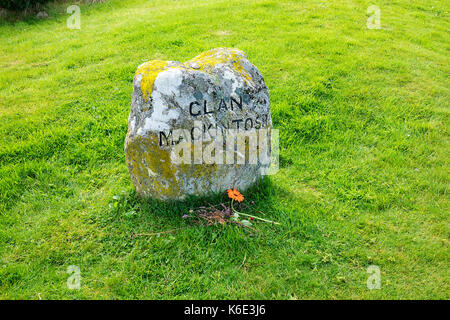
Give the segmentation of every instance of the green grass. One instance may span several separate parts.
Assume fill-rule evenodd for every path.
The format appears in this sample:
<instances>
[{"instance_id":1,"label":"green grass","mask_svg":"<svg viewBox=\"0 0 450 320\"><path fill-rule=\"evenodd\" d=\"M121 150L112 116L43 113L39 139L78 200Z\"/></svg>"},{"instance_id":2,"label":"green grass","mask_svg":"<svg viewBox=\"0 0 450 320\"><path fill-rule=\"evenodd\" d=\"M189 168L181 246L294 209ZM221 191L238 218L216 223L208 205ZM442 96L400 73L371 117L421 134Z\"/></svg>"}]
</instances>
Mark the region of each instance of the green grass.
<instances>
[{"instance_id":1,"label":"green grass","mask_svg":"<svg viewBox=\"0 0 450 320\"><path fill-rule=\"evenodd\" d=\"M230 298L245 299L450 299L449 248L449 118L450 30L448 1L264 1L114 1L81 7L81 31L66 28L65 4L50 6L50 19L0 23L0 299L134 299ZM200 226L181 218L188 210L207 201L201 198L170 204L140 200L134 193L125 163L123 149L132 90L132 78L139 63L154 59L185 61L206 50L224 46L242 49L263 74L269 88L274 126L280 130L280 171L246 194L246 202L256 201L248 212L281 222L281 227L257 223L258 232L255 236L236 226ZM381 9L381 30L366 29L367 7L376 3ZM81 267L81 290L69 290L66 285L68 265ZM368 265L381 267L381 290L370 290L366 287ZM131 237L135 233L151 233L177 228L177 232L154 237ZM207 199L216 203L224 197Z\"/></svg>"}]
</instances>

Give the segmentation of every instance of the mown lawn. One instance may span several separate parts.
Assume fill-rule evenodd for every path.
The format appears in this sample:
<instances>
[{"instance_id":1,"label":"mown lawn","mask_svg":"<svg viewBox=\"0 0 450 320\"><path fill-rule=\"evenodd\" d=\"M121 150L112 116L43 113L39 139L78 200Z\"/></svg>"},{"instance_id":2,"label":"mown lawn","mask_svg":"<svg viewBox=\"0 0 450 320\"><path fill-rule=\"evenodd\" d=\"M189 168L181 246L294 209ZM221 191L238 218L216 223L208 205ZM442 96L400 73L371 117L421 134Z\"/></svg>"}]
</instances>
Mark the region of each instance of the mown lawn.
<instances>
[{"instance_id":1,"label":"mown lawn","mask_svg":"<svg viewBox=\"0 0 450 320\"><path fill-rule=\"evenodd\" d=\"M81 6L81 30L70 30L66 25L65 3L51 6L49 19L0 24L0 299L142 299L196 298L223 299L450 299L449 211L449 118L450 30L448 1L322 1L149 1L113 0L105 3ZM256 236L236 226L198 226L180 216L206 202L225 200L225 196L167 204L141 200L134 193L125 163L123 149L132 90L132 78L139 63L154 59L185 61L206 50L218 47L235 47L244 50L263 75L269 88L274 126L280 130L280 171L246 194L246 203L256 202L246 211L282 222L281 227L258 223ZM69 290L66 284L69 265L78 265L81 271L81 290ZM381 9L381 29L367 29L368 7L375 4ZM369 290L366 284L370 264L381 269L381 289ZM177 231L153 237L132 235L172 230Z\"/></svg>"}]
</instances>

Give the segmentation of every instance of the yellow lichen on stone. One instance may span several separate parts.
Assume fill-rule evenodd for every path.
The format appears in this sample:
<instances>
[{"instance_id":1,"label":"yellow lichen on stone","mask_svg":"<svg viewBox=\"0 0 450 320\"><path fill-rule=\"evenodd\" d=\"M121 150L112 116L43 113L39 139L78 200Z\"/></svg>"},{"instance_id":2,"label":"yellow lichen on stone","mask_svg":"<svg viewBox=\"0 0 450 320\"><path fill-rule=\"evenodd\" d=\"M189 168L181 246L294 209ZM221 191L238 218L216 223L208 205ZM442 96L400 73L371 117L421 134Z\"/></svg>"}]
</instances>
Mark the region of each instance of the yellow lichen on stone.
<instances>
[{"instance_id":1,"label":"yellow lichen on stone","mask_svg":"<svg viewBox=\"0 0 450 320\"><path fill-rule=\"evenodd\" d=\"M181 192L185 187L186 183L213 185L212 179L217 179L217 165L203 165L185 164L175 165L171 162L170 155L171 151L159 148L156 136L152 135L148 137L139 136L132 138L127 138L127 144L126 159L131 176L135 183L136 191L143 196L149 196L163 200L167 199L182 198L186 195ZM192 176L192 179L187 178Z\"/></svg>"},{"instance_id":2,"label":"yellow lichen on stone","mask_svg":"<svg viewBox=\"0 0 450 320\"><path fill-rule=\"evenodd\" d=\"M141 65L136 71L135 78L140 74L142 75L141 84L140 83L141 91L145 102L147 102L151 95L151 94L156 76L162 71L166 69L169 62L160 60L152 60Z\"/></svg>"},{"instance_id":3,"label":"yellow lichen on stone","mask_svg":"<svg viewBox=\"0 0 450 320\"><path fill-rule=\"evenodd\" d=\"M244 67L242 59L246 58L245 54L241 50L232 48L228 48L224 49L220 48L221 49L215 49L204 52L203 53L184 63L184 66L188 68L192 68L207 72L211 71L217 64L231 63L237 72L238 72L243 76L246 81L252 81L252 77Z\"/></svg>"},{"instance_id":4,"label":"yellow lichen on stone","mask_svg":"<svg viewBox=\"0 0 450 320\"><path fill-rule=\"evenodd\" d=\"M217 64L231 63L236 71L243 76L246 82L253 82L252 78L248 71L245 68L243 64L242 59L246 58L245 54L240 49L229 48L225 49L221 48L207 51L197 56L181 65L176 65L168 68L170 61L154 60L150 61L143 64L138 68L135 74L135 80L138 75L142 75L140 86L143 98L146 103L149 99L153 89L154 82L158 74L167 69L183 67L184 68L193 69L209 73ZM193 65L198 65L194 69Z\"/></svg>"},{"instance_id":5,"label":"yellow lichen on stone","mask_svg":"<svg viewBox=\"0 0 450 320\"><path fill-rule=\"evenodd\" d=\"M179 197L180 190L175 176L176 168L171 162L170 157L170 151L161 149L158 146L156 136L143 137L138 136L128 141L128 149L126 153L126 161L132 165L128 167L132 176L136 179L137 184L135 184L138 193L143 194L145 190L150 190L153 197L164 199Z\"/></svg>"}]
</instances>

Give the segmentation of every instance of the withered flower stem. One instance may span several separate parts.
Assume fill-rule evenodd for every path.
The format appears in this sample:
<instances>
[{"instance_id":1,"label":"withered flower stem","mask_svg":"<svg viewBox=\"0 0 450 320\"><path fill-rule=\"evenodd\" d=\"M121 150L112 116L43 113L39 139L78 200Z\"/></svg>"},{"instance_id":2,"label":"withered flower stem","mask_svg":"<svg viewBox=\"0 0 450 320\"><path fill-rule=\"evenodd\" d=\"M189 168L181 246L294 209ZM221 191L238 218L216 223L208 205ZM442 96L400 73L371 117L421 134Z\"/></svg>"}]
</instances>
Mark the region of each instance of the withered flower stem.
<instances>
[{"instance_id":1,"label":"withered flower stem","mask_svg":"<svg viewBox=\"0 0 450 320\"><path fill-rule=\"evenodd\" d=\"M234 212L240 215L241 215L254 218L255 219L270 223L278 225L280 225L280 223L273 221L265 219L259 217L244 213L238 211L234 209L233 205L234 199L232 199L231 202L231 207Z\"/></svg>"}]
</instances>

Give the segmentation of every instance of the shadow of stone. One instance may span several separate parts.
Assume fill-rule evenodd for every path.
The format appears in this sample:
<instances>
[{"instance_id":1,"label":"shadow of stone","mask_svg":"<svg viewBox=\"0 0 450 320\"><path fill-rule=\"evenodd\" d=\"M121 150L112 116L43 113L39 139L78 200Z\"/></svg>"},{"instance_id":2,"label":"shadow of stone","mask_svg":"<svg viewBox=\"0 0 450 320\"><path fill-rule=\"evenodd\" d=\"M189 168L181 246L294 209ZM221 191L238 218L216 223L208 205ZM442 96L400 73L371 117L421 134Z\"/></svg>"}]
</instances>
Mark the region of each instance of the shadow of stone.
<instances>
[{"instance_id":1,"label":"shadow of stone","mask_svg":"<svg viewBox=\"0 0 450 320\"><path fill-rule=\"evenodd\" d=\"M231 201L228 197L226 192L218 194L211 194L204 196L190 196L183 200L171 201L164 201L148 198L141 198L133 191L129 196L130 208L136 212L135 227L140 230L142 226L153 226L157 225L163 229L186 227L190 226L201 227L190 219L182 219L183 215L193 216L189 211L204 206L219 206L222 204L229 207ZM245 198L242 204L234 203L237 209L249 214L257 216L266 215L275 221L279 219L273 212L278 212L275 198L281 195L286 195L287 191L281 188L268 177L264 177L243 193Z\"/></svg>"}]
</instances>

